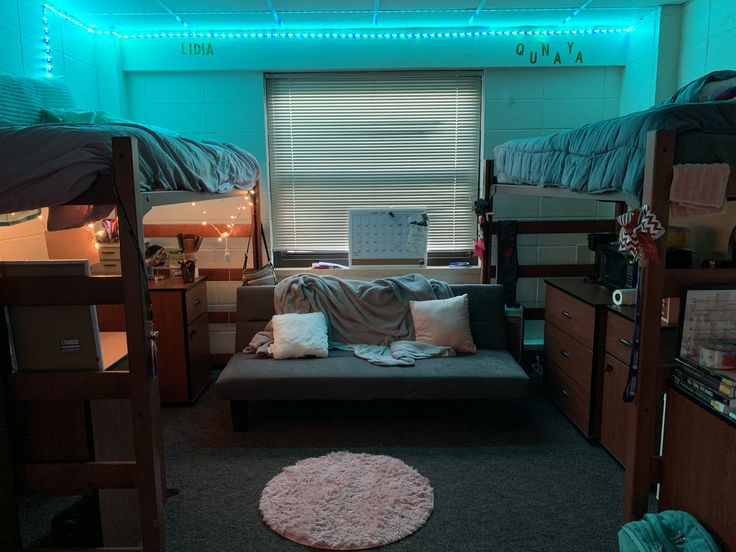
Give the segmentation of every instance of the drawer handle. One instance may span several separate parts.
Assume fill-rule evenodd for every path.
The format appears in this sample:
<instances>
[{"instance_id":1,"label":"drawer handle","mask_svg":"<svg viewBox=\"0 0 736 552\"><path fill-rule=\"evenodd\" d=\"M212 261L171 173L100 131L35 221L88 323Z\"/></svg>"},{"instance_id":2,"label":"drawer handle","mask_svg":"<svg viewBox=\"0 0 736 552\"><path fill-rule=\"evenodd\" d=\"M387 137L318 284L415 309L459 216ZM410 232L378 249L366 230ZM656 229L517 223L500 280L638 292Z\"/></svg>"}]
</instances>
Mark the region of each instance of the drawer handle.
<instances>
[{"instance_id":1,"label":"drawer handle","mask_svg":"<svg viewBox=\"0 0 736 552\"><path fill-rule=\"evenodd\" d=\"M569 396L569 395L568 391L561 387L559 389L560 393L563 397L568 398Z\"/></svg>"},{"instance_id":2,"label":"drawer handle","mask_svg":"<svg viewBox=\"0 0 736 552\"><path fill-rule=\"evenodd\" d=\"M193 302L194 305L199 305L201 303L201 299L199 298L195 298Z\"/></svg>"},{"instance_id":3,"label":"drawer handle","mask_svg":"<svg viewBox=\"0 0 736 552\"><path fill-rule=\"evenodd\" d=\"M560 353L560 355L567 359L570 359L570 353L564 350L561 350Z\"/></svg>"},{"instance_id":4,"label":"drawer handle","mask_svg":"<svg viewBox=\"0 0 736 552\"><path fill-rule=\"evenodd\" d=\"M613 371L613 366L610 364L606 364L605 369L604 371L607 373L612 373Z\"/></svg>"},{"instance_id":5,"label":"drawer handle","mask_svg":"<svg viewBox=\"0 0 736 552\"><path fill-rule=\"evenodd\" d=\"M563 310L561 313L565 318L572 319L573 317L573 316L570 312L566 311Z\"/></svg>"},{"instance_id":6,"label":"drawer handle","mask_svg":"<svg viewBox=\"0 0 736 552\"><path fill-rule=\"evenodd\" d=\"M622 337L618 339L619 343L628 348L632 348L633 347L633 343L630 341Z\"/></svg>"}]
</instances>

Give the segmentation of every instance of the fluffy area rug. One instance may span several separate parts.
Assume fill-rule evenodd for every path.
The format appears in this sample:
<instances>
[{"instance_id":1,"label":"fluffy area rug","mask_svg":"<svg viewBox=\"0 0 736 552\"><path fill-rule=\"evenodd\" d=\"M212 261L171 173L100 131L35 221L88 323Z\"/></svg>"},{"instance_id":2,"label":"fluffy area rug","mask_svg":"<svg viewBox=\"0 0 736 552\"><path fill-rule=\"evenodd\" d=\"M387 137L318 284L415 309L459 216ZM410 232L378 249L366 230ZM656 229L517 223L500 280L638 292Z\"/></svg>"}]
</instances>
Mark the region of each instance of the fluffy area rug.
<instances>
[{"instance_id":1,"label":"fluffy area rug","mask_svg":"<svg viewBox=\"0 0 736 552\"><path fill-rule=\"evenodd\" d=\"M333 452L324 456L306 459L285 468L265 486L260 499L260 509L264 522L281 536L298 543L316 548L335 550L357 550L376 547L395 542L413 533L425 524L433 509L434 495L428 480L399 459L383 455L358 454L347 452Z\"/></svg>"}]
</instances>

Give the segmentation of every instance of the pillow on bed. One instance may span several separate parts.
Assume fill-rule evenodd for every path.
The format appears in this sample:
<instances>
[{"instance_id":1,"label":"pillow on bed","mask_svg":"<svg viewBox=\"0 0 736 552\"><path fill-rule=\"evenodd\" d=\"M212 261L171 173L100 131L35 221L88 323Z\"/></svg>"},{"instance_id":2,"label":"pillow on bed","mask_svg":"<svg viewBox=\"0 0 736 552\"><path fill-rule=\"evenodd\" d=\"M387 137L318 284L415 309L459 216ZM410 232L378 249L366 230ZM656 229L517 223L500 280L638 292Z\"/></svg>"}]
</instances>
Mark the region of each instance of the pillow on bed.
<instances>
[{"instance_id":1,"label":"pillow on bed","mask_svg":"<svg viewBox=\"0 0 736 552\"><path fill-rule=\"evenodd\" d=\"M34 87L32 79L13 76L5 74L0 74L0 121L12 124L25 125L31 125L38 124L40 119L39 111L43 105L40 95Z\"/></svg>"},{"instance_id":2,"label":"pillow on bed","mask_svg":"<svg viewBox=\"0 0 736 552\"><path fill-rule=\"evenodd\" d=\"M80 111L61 109L41 109L41 123L76 123L89 124L99 122L106 118L106 114L101 111Z\"/></svg>"},{"instance_id":3,"label":"pillow on bed","mask_svg":"<svg viewBox=\"0 0 736 552\"><path fill-rule=\"evenodd\" d=\"M410 307L417 341L438 346L448 346L460 353L475 353L477 350L471 335L468 302L468 296L465 294L454 298L423 301L410 301Z\"/></svg>"},{"instance_id":4,"label":"pillow on bed","mask_svg":"<svg viewBox=\"0 0 736 552\"><path fill-rule=\"evenodd\" d=\"M276 359L301 358L310 356L319 357L328 357L328 345L327 322L325 315L319 312L305 314L293 313L272 316L273 342L268 349L270 354Z\"/></svg>"}]
</instances>

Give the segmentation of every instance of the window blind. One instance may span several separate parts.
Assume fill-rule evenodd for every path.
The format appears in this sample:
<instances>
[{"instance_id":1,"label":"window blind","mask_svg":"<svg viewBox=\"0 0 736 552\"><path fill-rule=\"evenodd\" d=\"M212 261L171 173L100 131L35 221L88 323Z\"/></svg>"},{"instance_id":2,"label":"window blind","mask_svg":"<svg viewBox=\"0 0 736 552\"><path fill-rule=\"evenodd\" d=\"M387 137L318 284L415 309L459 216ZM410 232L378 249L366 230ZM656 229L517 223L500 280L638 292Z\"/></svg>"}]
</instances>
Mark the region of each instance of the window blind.
<instances>
[{"instance_id":1,"label":"window blind","mask_svg":"<svg viewBox=\"0 0 736 552\"><path fill-rule=\"evenodd\" d=\"M430 219L428 251L466 251L472 248L476 225L471 203L477 198L479 179L481 105L481 74L474 72L429 72L308 75L267 75L266 86L268 140L274 250L285 252L348 252L348 208L427 207Z\"/></svg>"}]
</instances>

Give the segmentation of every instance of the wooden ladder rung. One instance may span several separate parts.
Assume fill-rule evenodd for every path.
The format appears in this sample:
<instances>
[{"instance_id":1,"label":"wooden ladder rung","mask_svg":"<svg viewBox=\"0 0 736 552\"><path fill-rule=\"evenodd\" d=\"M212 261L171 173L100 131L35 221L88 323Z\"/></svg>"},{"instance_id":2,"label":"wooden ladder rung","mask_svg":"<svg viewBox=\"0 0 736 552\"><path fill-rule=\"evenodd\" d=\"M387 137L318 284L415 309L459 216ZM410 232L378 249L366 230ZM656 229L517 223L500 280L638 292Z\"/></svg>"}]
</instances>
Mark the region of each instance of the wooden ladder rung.
<instances>
[{"instance_id":1,"label":"wooden ladder rung","mask_svg":"<svg viewBox=\"0 0 736 552\"><path fill-rule=\"evenodd\" d=\"M19 277L7 276L0 278L0 304L7 306L60 305L77 305L120 304L124 303L122 278L118 276L39 276Z\"/></svg>"},{"instance_id":2,"label":"wooden ladder rung","mask_svg":"<svg viewBox=\"0 0 736 552\"><path fill-rule=\"evenodd\" d=\"M109 462L60 463L42 463L26 464L19 466L19 474L21 487L29 492L33 492L64 496L79 495L98 489L132 489L137 487L138 481L136 470L136 461L111 461Z\"/></svg>"},{"instance_id":3,"label":"wooden ladder rung","mask_svg":"<svg viewBox=\"0 0 736 552\"><path fill-rule=\"evenodd\" d=\"M112 546L108 547L102 546L97 546L89 548L37 548L37 547L25 549L29 552L143 552L143 548L139 547L132 548L128 547L121 548Z\"/></svg>"},{"instance_id":4,"label":"wooden ladder rung","mask_svg":"<svg viewBox=\"0 0 736 552\"><path fill-rule=\"evenodd\" d=\"M17 372L8 380L15 398L19 400L77 400L100 399L122 399L131 397L129 371L66 371L35 371Z\"/></svg>"}]
</instances>

